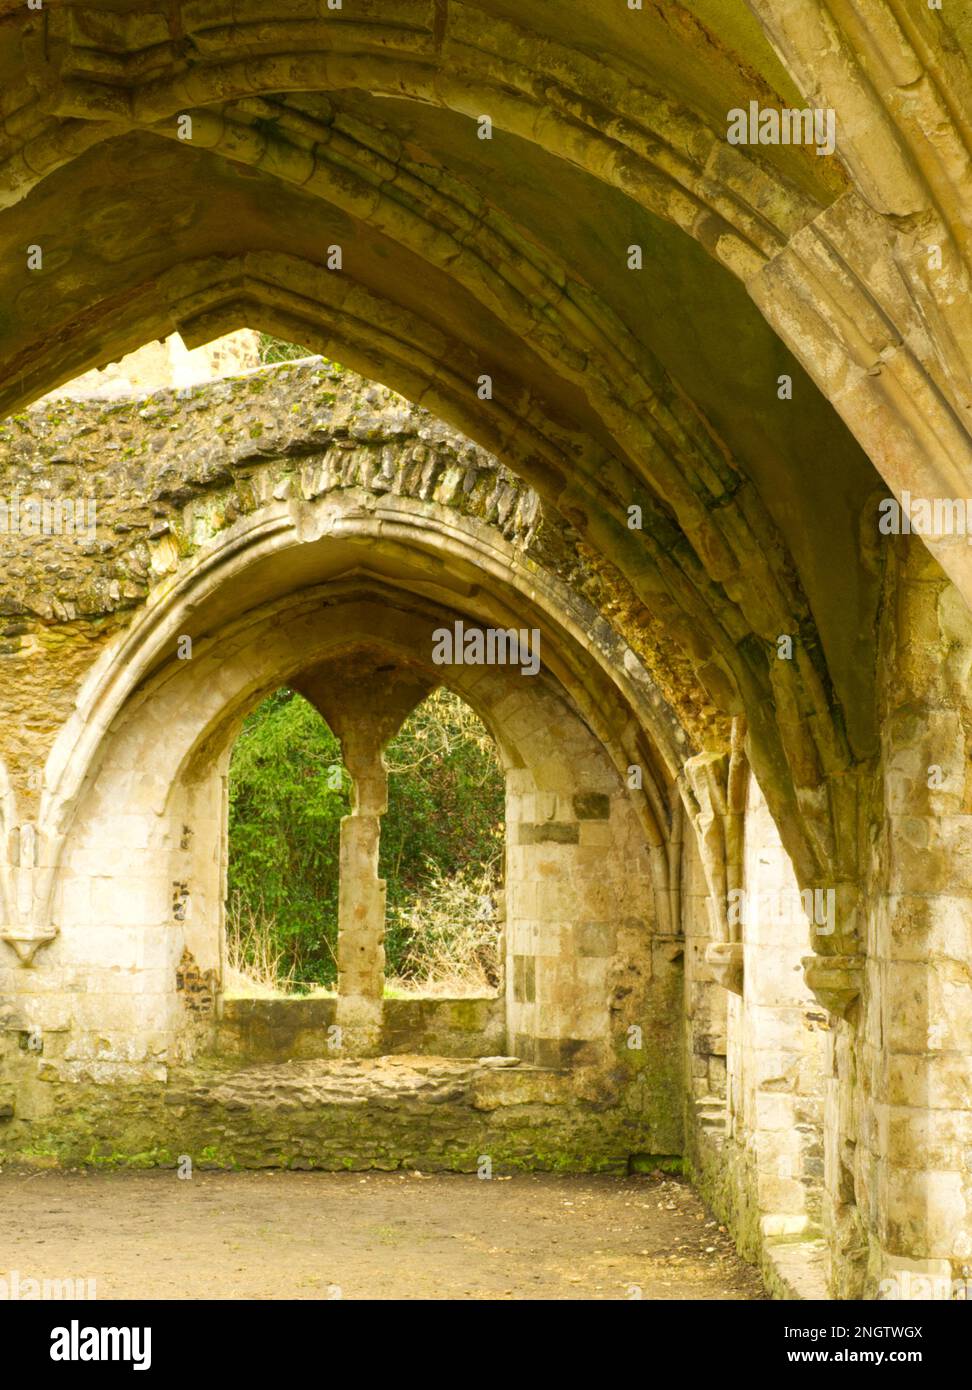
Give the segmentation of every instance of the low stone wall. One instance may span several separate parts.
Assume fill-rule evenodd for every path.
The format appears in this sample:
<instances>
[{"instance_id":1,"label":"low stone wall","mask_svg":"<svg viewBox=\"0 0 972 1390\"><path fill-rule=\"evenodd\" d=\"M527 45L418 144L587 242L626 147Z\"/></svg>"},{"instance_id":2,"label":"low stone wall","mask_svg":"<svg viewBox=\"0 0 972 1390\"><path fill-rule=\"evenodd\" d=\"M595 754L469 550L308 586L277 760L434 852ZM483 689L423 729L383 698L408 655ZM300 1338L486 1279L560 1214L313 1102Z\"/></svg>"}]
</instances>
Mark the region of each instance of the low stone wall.
<instances>
[{"instance_id":1,"label":"low stone wall","mask_svg":"<svg viewBox=\"0 0 972 1390\"><path fill-rule=\"evenodd\" d=\"M418 1052L445 1057L490 1057L505 1051L505 1025L503 1000L493 997L458 999L385 999L383 1008L382 1053L393 1054Z\"/></svg>"},{"instance_id":2,"label":"low stone wall","mask_svg":"<svg viewBox=\"0 0 972 1390\"><path fill-rule=\"evenodd\" d=\"M650 1120L616 1104L600 1082L586 1086L583 1073L553 1072L498 1058L486 1060L406 1057L265 1064L238 1069L217 1061L170 1073L168 1084L104 1085L92 1078L67 1084L42 1065L32 1086L21 1087L14 1115L0 1097L0 1162L38 1166L73 1165L165 1166L187 1154L197 1164L225 1167L476 1171L487 1157L496 1171L539 1170L622 1172L671 1158Z\"/></svg>"},{"instance_id":3,"label":"low stone wall","mask_svg":"<svg viewBox=\"0 0 972 1390\"><path fill-rule=\"evenodd\" d=\"M329 1059L335 1050L335 1035L328 1031L335 1026L337 997L316 998L225 999L217 1031L217 1051L220 1055L249 1061L284 1062L290 1060ZM502 1001L494 997L456 999L440 998L384 999L380 1050L383 1055L421 1053L439 1057L474 1058L501 1054L505 1047Z\"/></svg>"}]
</instances>

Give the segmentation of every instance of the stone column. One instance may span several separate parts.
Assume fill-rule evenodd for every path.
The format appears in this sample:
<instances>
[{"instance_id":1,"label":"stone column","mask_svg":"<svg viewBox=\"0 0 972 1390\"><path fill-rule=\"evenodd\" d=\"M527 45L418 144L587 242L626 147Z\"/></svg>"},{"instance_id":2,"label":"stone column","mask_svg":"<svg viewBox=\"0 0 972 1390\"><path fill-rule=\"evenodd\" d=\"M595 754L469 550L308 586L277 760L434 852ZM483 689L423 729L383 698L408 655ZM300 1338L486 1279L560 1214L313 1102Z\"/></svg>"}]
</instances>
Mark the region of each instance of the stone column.
<instances>
[{"instance_id":1,"label":"stone column","mask_svg":"<svg viewBox=\"0 0 972 1390\"><path fill-rule=\"evenodd\" d=\"M810 931L794 869L755 777L749 778L746 812L744 862L745 911L744 916L745 989L742 1000L729 1000L733 1058L739 1065L731 1119L736 1139L751 1157L758 1220L763 1241L784 1243L766 1252L779 1270L782 1266L806 1296L826 1297L819 1245L806 1237L820 1230L823 1180L823 1103L829 1031L828 1017L807 988L800 966ZM800 1235L799 1250L786 1242Z\"/></svg>"},{"instance_id":2,"label":"stone column","mask_svg":"<svg viewBox=\"0 0 972 1390\"><path fill-rule=\"evenodd\" d=\"M736 907L735 896L741 888L743 867L743 834L748 767L745 750L746 720L737 716L733 722L731 749L729 753L707 752L692 757L685 764L684 773L687 786L686 804L695 824L701 860L709 889L708 909L710 915L712 938L705 950L705 960L717 982L731 992L743 995L744 951L738 913L729 909Z\"/></svg>"},{"instance_id":3,"label":"stone column","mask_svg":"<svg viewBox=\"0 0 972 1390\"><path fill-rule=\"evenodd\" d=\"M854 1037L839 1037L838 1067L859 1080L852 1090L842 1076L843 1130L857 1140L839 1153L835 1183L845 1172L868 1230L866 1296L949 1299L972 1278L972 860L972 701L968 692L972 658L972 613L916 537L897 537L893 551L882 647L881 706L883 824L874 839L862 1018Z\"/></svg>"},{"instance_id":4,"label":"stone column","mask_svg":"<svg viewBox=\"0 0 972 1390\"><path fill-rule=\"evenodd\" d=\"M336 1020L344 1035L341 1049L360 1054L376 1051L380 1040L385 964L384 941L385 929L386 883L377 876L381 818L387 807L387 776L376 731L369 740L367 724L345 747L345 762L353 781L353 810L341 823L338 931L338 998Z\"/></svg>"},{"instance_id":5,"label":"stone column","mask_svg":"<svg viewBox=\"0 0 972 1390\"><path fill-rule=\"evenodd\" d=\"M380 1054L385 974L385 930L386 884L378 875L381 818L387 809L388 778L382 752L410 712L426 697L434 686L415 671L397 666L381 653L350 652L303 674L293 685L319 710L341 743L344 764L353 782L352 812L341 823L338 919L338 997L335 1019L340 1032L336 1055L375 1055Z\"/></svg>"}]
</instances>

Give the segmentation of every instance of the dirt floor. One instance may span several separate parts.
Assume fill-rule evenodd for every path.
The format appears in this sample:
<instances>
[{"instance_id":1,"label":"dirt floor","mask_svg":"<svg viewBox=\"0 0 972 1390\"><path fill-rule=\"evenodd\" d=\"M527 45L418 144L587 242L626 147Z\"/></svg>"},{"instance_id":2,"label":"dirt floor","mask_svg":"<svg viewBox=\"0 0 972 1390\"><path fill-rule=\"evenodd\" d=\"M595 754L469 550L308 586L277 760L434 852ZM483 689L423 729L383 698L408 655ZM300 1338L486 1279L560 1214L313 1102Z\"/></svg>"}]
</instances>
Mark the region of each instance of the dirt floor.
<instances>
[{"instance_id":1,"label":"dirt floor","mask_svg":"<svg viewBox=\"0 0 972 1390\"><path fill-rule=\"evenodd\" d=\"M0 1280L17 1270L21 1279L95 1278L97 1298L228 1299L682 1299L737 1300L764 1297L758 1275L737 1257L729 1240L686 1183L657 1175L622 1178L531 1175L486 1181L462 1175L199 1172L181 1181L171 1169L146 1172L3 1172L0 1176Z\"/></svg>"}]
</instances>

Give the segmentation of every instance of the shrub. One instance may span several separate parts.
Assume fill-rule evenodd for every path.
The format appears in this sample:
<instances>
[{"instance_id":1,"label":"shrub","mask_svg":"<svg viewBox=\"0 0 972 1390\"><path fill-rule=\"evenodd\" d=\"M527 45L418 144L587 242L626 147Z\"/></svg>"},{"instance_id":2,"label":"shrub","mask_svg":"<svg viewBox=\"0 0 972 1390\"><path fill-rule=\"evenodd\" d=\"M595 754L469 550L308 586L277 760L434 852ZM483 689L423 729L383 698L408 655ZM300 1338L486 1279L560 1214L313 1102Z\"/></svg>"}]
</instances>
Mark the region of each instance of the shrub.
<instances>
[{"instance_id":1,"label":"shrub","mask_svg":"<svg viewBox=\"0 0 972 1390\"><path fill-rule=\"evenodd\" d=\"M335 984L340 820L350 812L350 782L341 765L340 744L318 713L298 693L282 688L248 715L232 755L230 770L228 937L230 966L268 989L271 980L300 989ZM413 712L385 754L389 770L389 805L382 826L379 871L387 882L386 963L388 974L415 985L469 976L468 991L492 987L497 977L495 930L482 915L482 903L498 885L502 870L504 781L491 738L473 712L452 693L438 689Z\"/></svg>"},{"instance_id":2,"label":"shrub","mask_svg":"<svg viewBox=\"0 0 972 1390\"><path fill-rule=\"evenodd\" d=\"M266 333L260 333L258 349L261 364L271 364L300 359L314 355L312 350L301 346L278 339Z\"/></svg>"},{"instance_id":3,"label":"shrub","mask_svg":"<svg viewBox=\"0 0 972 1390\"><path fill-rule=\"evenodd\" d=\"M397 992L453 996L491 993L500 981L500 925L495 902L499 881L497 862L479 866L466 866L447 878L432 866L429 877L419 893L392 909L390 914L397 923L403 945L397 958L397 976L388 983Z\"/></svg>"},{"instance_id":4,"label":"shrub","mask_svg":"<svg viewBox=\"0 0 972 1390\"><path fill-rule=\"evenodd\" d=\"M278 959L281 973L304 985L331 983L336 977L337 896L340 819L350 811L349 780L341 767L340 744L316 711L297 693L284 689L271 696L247 717L233 752L229 780L229 835L228 900L244 959L255 966L259 959Z\"/></svg>"}]
</instances>

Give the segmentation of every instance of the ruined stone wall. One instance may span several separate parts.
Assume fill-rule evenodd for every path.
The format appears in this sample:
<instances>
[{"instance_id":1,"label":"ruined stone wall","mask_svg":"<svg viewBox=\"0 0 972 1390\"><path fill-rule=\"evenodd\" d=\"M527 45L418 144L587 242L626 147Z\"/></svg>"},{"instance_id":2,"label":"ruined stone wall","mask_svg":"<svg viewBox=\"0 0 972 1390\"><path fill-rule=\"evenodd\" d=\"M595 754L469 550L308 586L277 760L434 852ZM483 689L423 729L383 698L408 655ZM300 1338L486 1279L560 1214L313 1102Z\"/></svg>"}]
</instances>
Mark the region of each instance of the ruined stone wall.
<instances>
[{"instance_id":1,"label":"ruined stone wall","mask_svg":"<svg viewBox=\"0 0 972 1390\"><path fill-rule=\"evenodd\" d=\"M6 479L27 498L86 484L97 507L93 535L10 532L6 670L27 678L0 682L10 841L4 881L3 1066L16 1082L5 1152L27 1153L39 1134L63 1156L111 1149L166 1149L191 1131L168 1126L165 1094L187 1067L217 1067L232 1092L231 1069L282 1055L331 1063L330 1021L294 1001L299 1017L283 1022L258 1002L222 1000L227 758L242 717L262 696L288 680L301 685L345 740L370 707L354 687L364 653L381 652L422 690L446 678L486 720L502 749L509 783L505 994L473 1028L455 1002L378 1001L378 1033L365 1050L513 1051L524 1065L567 1077L541 1090L548 1129L531 1162L623 1167L632 1153L675 1157L682 1151L679 927L665 844L665 813L647 731L607 680L613 664L671 749L682 736L660 690L591 601L605 591L564 524L544 522L536 496L482 451L391 394L313 363L107 405L53 401L6 425ZM431 630L478 589L474 621L544 623L544 671L536 682L515 670L440 670L429 665ZM515 597L501 590L513 561L538 616L518 618ZM352 1140L329 1137L318 1158L339 1149L357 1163ZM150 1112L159 1120L154 1146L136 1141ZM635 758L645 777L635 794L621 776ZM533 1083L509 1083L514 1117ZM27 701L44 710L43 727L24 727ZM349 711L337 723L329 703L337 689ZM521 1136L508 1152L523 1164L529 1145ZM577 1120L589 1153L568 1141ZM344 1028L343 1057L355 1051L353 1029ZM604 1142L590 1138L599 1113Z\"/></svg>"},{"instance_id":2,"label":"ruined stone wall","mask_svg":"<svg viewBox=\"0 0 972 1390\"><path fill-rule=\"evenodd\" d=\"M885 552L878 674L883 754L857 813L868 862L860 954L807 955L823 936L840 931L841 896L835 891L832 922L826 906L752 919L750 901L741 927L742 967L736 989L720 990L705 960L711 926L702 915L711 880L691 843L681 882L686 935L687 1045L694 1106L688 1108L686 1141L688 1158L703 1189L730 1221L742 1248L759 1257L770 1287L784 1295L816 1296L825 1288L838 1298L962 1298L972 1255L972 1194L969 1177L972 1101L970 1083L969 996L970 923L969 678L972 667L972 622L965 602L917 538L896 536ZM751 782L745 825L744 889L797 903L798 882L755 783ZM729 1067L726 1100L711 1083L713 1064L723 1050Z\"/></svg>"},{"instance_id":3,"label":"ruined stone wall","mask_svg":"<svg viewBox=\"0 0 972 1390\"><path fill-rule=\"evenodd\" d=\"M185 1153L202 1167L284 1167L335 1170L477 1171L486 1157L499 1173L531 1170L623 1173L673 1161L653 1148L656 1133L629 1112L607 1103L601 1087L585 1088L574 1074L513 1064L511 1059L420 1057L302 1061L237 1067L201 1064L127 1087L107 1086L96 1081L65 1083L54 1066L31 1067L21 1057L5 1060L0 1106L9 1108L0 1137L4 1161L146 1167L173 1164Z\"/></svg>"},{"instance_id":4,"label":"ruined stone wall","mask_svg":"<svg viewBox=\"0 0 972 1390\"><path fill-rule=\"evenodd\" d=\"M222 1007L226 762L246 710L283 682L303 680L312 698L368 654L429 689L447 673L429 664L431 630L454 620L542 628L544 672L535 684L515 671L450 669L449 681L485 720L499 743L507 775L508 849L505 992L480 1018L381 1004L371 1051L434 1049L453 1059L512 1052L522 1069L494 1108L478 1106L471 1071L455 1093L466 1140L421 1150L430 1163L465 1162L476 1147L545 1165L621 1167L635 1154L682 1158L778 1293L820 1292L828 1275L833 1292L868 1297L901 1272L959 1278L969 1258L967 981L967 689L972 633L960 598L913 538L886 557L880 652L882 766L855 772L857 832L870 855L860 953L843 916L850 898L838 894L831 938L797 914L745 916L735 937L727 928L726 893L735 884L757 899L796 893L801 885L754 777L739 807L731 783L744 764L692 697L615 575L494 458L390 393L312 361L187 390L98 404L55 400L0 426L1 496L18 497L19 529L4 531L0 689L3 939L0 967L0 1135L6 1154L160 1153L193 1145L257 1163L261 1148L232 1117L237 1099L276 1156L331 1165L348 1152L343 1073L327 1049L325 1020ZM320 1149L292 1103L266 1078L250 1091L249 1067L279 1064L283 1052L318 1066L308 1081L334 1131ZM80 498L79 525L49 535L22 502ZM407 1101L401 1153L416 1153L413 1128L428 1111ZM390 1150L366 1145L370 1162L390 1163ZM375 1121L396 1088L373 1100Z\"/></svg>"},{"instance_id":5,"label":"ruined stone wall","mask_svg":"<svg viewBox=\"0 0 972 1390\"><path fill-rule=\"evenodd\" d=\"M212 533L230 525L280 488L300 494L375 482L375 493L404 490L496 523L505 534L526 538L537 519L537 499L489 456L389 393L322 365L284 367L196 388L185 396L170 389L109 403L54 400L0 423L0 498L16 513L17 528L1 517L0 661L1 758L26 805L36 802L40 769L85 676L106 646L127 626L152 591ZM56 530L43 534L43 503L71 503L84 520L75 526L73 515L51 517Z\"/></svg>"},{"instance_id":6,"label":"ruined stone wall","mask_svg":"<svg viewBox=\"0 0 972 1390\"><path fill-rule=\"evenodd\" d=\"M972 665L972 618L963 599L917 538L896 537L890 558L881 635L883 759L872 811L877 830L872 841L866 951L859 996L846 1020L838 1022L829 1065L827 1184L834 1211L835 1291L854 1297L910 1284L911 1296L948 1298L972 1268L972 901L972 794L969 776L972 726L968 684Z\"/></svg>"},{"instance_id":7,"label":"ruined stone wall","mask_svg":"<svg viewBox=\"0 0 972 1390\"><path fill-rule=\"evenodd\" d=\"M129 398L138 394L146 395L167 388L183 390L209 381L259 368L261 364L260 336L252 330L241 330L194 349L188 349L179 334L172 334L163 340L148 343L99 370L91 370L51 391L42 401L96 399L100 401Z\"/></svg>"},{"instance_id":8,"label":"ruined stone wall","mask_svg":"<svg viewBox=\"0 0 972 1390\"><path fill-rule=\"evenodd\" d=\"M801 963L807 951L810 929L793 869L754 776L746 776L743 870L730 902L741 945L741 970L731 989L715 977L706 956L712 933L709 889L694 838L687 842L682 888L686 957L686 1044L693 1087L686 1098L686 1147L690 1168L708 1198L731 1225L741 1250L760 1264L770 1290L787 1297L824 1297L829 1273L823 1193L823 1121L824 1073L832 1021L805 984Z\"/></svg>"}]
</instances>

